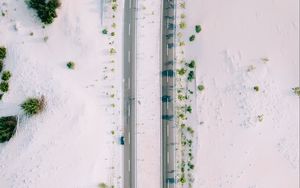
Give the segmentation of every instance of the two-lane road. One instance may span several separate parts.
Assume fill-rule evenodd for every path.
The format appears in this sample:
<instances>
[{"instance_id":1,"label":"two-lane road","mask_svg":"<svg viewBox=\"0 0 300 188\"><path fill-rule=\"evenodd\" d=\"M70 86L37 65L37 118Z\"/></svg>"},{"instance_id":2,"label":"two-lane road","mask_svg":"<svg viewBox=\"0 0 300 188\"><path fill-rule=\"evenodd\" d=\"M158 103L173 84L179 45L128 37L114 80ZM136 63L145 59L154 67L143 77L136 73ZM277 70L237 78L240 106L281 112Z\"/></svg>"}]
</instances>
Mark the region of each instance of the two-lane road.
<instances>
[{"instance_id":1,"label":"two-lane road","mask_svg":"<svg viewBox=\"0 0 300 188\"><path fill-rule=\"evenodd\" d=\"M161 29L162 35L161 41L162 48L161 67L162 71L161 80L161 85L162 89L161 96L162 103L161 107L162 119L161 127L162 131L162 152L162 188L175 188L177 183L176 172L176 136L177 132L176 125L175 94L176 82L175 78L176 70L175 63L176 65L176 0L163 0L161 17L162 21Z\"/></svg>"},{"instance_id":2,"label":"two-lane road","mask_svg":"<svg viewBox=\"0 0 300 188\"><path fill-rule=\"evenodd\" d=\"M125 0L124 9L124 45L123 50L124 55L123 66L123 79L124 101L123 105L124 109L124 136L125 140L124 157L124 188L136 188L136 10L137 0Z\"/></svg>"}]
</instances>

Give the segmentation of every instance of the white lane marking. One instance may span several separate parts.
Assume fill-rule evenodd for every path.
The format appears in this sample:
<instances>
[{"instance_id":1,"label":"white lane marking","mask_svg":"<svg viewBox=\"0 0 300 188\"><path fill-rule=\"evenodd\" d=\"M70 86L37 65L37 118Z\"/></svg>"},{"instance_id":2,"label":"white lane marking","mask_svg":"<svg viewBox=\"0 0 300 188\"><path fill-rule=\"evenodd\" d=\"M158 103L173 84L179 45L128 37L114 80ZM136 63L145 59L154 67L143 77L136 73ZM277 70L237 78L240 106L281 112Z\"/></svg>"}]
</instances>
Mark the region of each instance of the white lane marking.
<instances>
[{"instance_id":1,"label":"white lane marking","mask_svg":"<svg viewBox=\"0 0 300 188\"><path fill-rule=\"evenodd\" d=\"M132 52L128 51L128 61L130 64L131 53Z\"/></svg>"},{"instance_id":2,"label":"white lane marking","mask_svg":"<svg viewBox=\"0 0 300 188\"><path fill-rule=\"evenodd\" d=\"M169 126L167 124L167 137L169 137Z\"/></svg>"},{"instance_id":3,"label":"white lane marking","mask_svg":"<svg viewBox=\"0 0 300 188\"><path fill-rule=\"evenodd\" d=\"M131 87L130 76L128 79L128 89L132 88Z\"/></svg>"},{"instance_id":4,"label":"white lane marking","mask_svg":"<svg viewBox=\"0 0 300 188\"><path fill-rule=\"evenodd\" d=\"M131 135L129 131L128 134L128 142L130 146L130 136L131 138L130 134Z\"/></svg>"},{"instance_id":5,"label":"white lane marking","mask_svg":"<svg viewBox=\"0 0 300 188\"><path fill-rule=\"evenodd\" d=\"M130 164L130 158L128 161L128 171L130 172L131 169L129 168L131 167Z\"/></svg>"},{"instance_id":6,"label":"white lane marking","mask_svg":"<svg viewBox=\"0 0 300 188\"><path fill-rule=\"evenodd\" d=\"M128 115L130 118L131 113L131 109L129 103L127 109L128 107Z\"/></svg>"},{"instance_id":7,"label":"white lane marking","mask_svg":"<svg viewBox=\"0 0 300 188\"><path fill-rule=\"evenodd\" d=\"M169 102L167 100L166 104L167 106L167 111L169 108Z\"/></svg>"},{"instance_id":8,"label":"white lane marking","mask_svg":"<svg viewBox=\"0 0 300 188\"><path fill-rule=\"evenodd\" d=\"M128 33L129 37L131 34L131 28L129 23Z\"/></svg>"},{"instance_id":9,"label":"white lane marking","mask_svg":"<svg viewBox=\"0 0 300 188\"><path fill-rule=\"evenodd\" d=\"M169 151L167 151L167 164L169 164Z\"/></svg>"},{"instance_id":10,"label":"white lane marking","mask_svg":"<svg viewBox=\"0 0 300 188\"><path fill-rule=\"evenodd\" d=\"M129 8L131 8L131 2L132 4L131 0L129 2Z\"/></svg>"}]
</instances>

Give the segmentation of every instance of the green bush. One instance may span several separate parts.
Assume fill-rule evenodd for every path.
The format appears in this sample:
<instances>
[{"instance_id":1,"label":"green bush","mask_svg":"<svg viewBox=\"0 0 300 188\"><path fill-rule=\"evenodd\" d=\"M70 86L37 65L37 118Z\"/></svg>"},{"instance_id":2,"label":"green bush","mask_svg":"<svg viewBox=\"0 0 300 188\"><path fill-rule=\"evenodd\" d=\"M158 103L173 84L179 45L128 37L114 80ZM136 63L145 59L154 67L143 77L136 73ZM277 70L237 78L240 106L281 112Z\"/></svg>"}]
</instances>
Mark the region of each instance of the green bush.
<instances>
[{"instance_id":1,"label":"green bush","mask_svg":"<svg viewBox=\"0 0 300 188\"><path fill-rule=\"evenodd\" d=\"M189 40L190 42L194 41L196 36L195 35L191 35L193 36L190 36Z\"/></svg>"},{"instance_id":2,"label":"green bush","mask_svg":"<svg viewBox=\"0 0 300 188\"><path fill-rule=\"evenodd\" d=\"M6 48L4 47L0 47L0 60L1 60L5 59L6 55Z\"/></svg>"},{"instance_id":3,"label":"green bush","mask_svg":"<svg viewBox=\"0 0 300 188\"><path fill-rule=\"evenodd\" d=\"M3 92L8 92L9 88L9 86L8 82L4 81L3 80L0 84L0 90Z\"/></svg>"},{"instance_id":4,"label":"green bush","mask_svg":"<svg viewBox=\"0 0 300 188\"><path fill-rule=\"evenodd\" d=\"M194 68L196 67L196 63L193 59L188 65L188 67L193 69Z\"/></svg>"},{"instance_id":5,"label":"green bush","mask_svg":"<svg viewBox=\"0 0 300 188\"><path fill-rule=\"evenodd\" d=\"M28 0L28 4L30 8L32 8L36 10L38 16L44 24L51 24L53 21L57 16L56 9L60 7L61 5L60 1L58 0L48 0L50 1L42 0Z\"/></svg>"},{"instance_id":6,"label":"green bush","mask_svg":"<svg viewBox=\"0 0 300 188\"><path fill-rule=\"evenodd\" d=\"M296 95L300 96L300 87L294 87L296 88L292 88L292 89Z\"/></svg>"},{"instance_id":7,"label":"green bush","mask_svg":"<svg viewBox=\"0 0 300 188\"><path fill-rule=\"evenodd\" d=\"M17 118L14 116L9 116L7 117L1 117L0 120L0 143L2 143L10 140L11 138L15 133L17 125Z\"/></svg>"},{"instance_id":8,"label":"green bush","mask_svg":"<svg viewBox=\"0 0 300 188\"><path fill-rule=\"evenodd\" d=\"M67 67L70 69L75 69L75 63L71 61L67 63Z\"/></svg>"},{"instance_id":9,"label":"green bush","mask_svg":"<svg viewBox=\"0 0 300 188\"><path fill-rule=\"evenodd\" d=\"M4 61L0 60L0 72L2 72L3 68L3 62Z\"/></svg>"},{"instance_id":10,"label":"green bush","mask_svg":"<svg viewBox=\"0 0 300 188\"><path fill-rule=\"evenodd\" d=\"M41 99L37 98L29 98L24 102L21 104L21 108L22 108L26 115L30 116L35 115L41 112L42 111L43 111L45 105L44 98L44 97L39 98Z\"/></svg>"},{"instance_id":11,"label":"green bush","mask_svg":"<svg viewBox=\"0 0 300 188\"><path fill-rule=\"evenodd\" d=\"M188 75L188 78L186 78L190 81L193 81L191 80L195 79L195 75L194 71L190 71Z\"/></svg>"},{"instance_id":12,"label":"green bush","mask_svg":"<svg viewBox=\"0 0 300 188\"><path fill-rule=\"evenodd\" d=\"M196 33L200 33L202 30L201 26L200 25L196 25L195 28Z\"/></svg>"},{"instance_id":13,"label":"green bush","mask_svg":"<svg viewBox=\"0 0 300 188\"><path fill-rule=\"evenodd\" d=\"M107 34L108 33L107 29L103 29L102 32L102 34Z\"/></svg>"},{"instance_id":14,"label":"green bush","mask_svg":"<svg viewBox=\"0 0 300 188\"><path fill-rule=\"evenodd\" d=\"M10 79L11 75L10 71L4 71L2 75L2 80L4 81L8 81Z\"/></svg>"}]
</instances>

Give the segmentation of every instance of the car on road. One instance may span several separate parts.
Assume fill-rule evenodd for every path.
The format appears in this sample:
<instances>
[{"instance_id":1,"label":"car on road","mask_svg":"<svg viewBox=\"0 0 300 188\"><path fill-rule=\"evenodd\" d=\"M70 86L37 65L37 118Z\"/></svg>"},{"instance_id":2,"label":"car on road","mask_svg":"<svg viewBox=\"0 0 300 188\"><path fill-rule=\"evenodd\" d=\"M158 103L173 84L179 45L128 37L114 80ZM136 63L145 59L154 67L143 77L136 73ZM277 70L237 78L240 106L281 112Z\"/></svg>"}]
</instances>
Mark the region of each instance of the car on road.
<instances>
[{"instance_id":1,"label":"car on road","mask_svg":"<svg viewBox=\"0 0 300 188\"><path fill-rule=\"evenodd\" d=\"M121 136L120 139L120 143L121 145L125 145L125 140L124 136Z\"/></svg>"}]
</instances>

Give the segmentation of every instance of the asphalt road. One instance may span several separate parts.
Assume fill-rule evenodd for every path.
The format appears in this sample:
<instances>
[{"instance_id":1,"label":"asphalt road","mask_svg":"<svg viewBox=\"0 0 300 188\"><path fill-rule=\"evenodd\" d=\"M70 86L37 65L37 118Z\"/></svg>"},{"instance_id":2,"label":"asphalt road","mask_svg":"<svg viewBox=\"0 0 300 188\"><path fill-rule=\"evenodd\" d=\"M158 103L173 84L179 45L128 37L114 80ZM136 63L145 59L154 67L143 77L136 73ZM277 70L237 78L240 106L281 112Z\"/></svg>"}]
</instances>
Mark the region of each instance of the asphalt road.
<instances>
[{"instance_id":1,"label":"asphalt road","mask_svg":"<svg viewBox=\"0 0 300 188\"><path fill-rule=\"evenodd\" d=\"M124 45L123 49L124 55L123 70L124 104L123 102L124 110L124 136L125 140L124 151L124 188L136 188L136 10L137 0L125 0L124 9L125 7L124 16Z\"/></svg>"},{"instance_id":2,"label":"asphalt road","mask_svg":"<svg viewBox=\"0 0 300 188\"><path fill-rule=\"evenodd\" d=\"M162 29L161 27L162 35L161 41L162 43L162 48L161 67L162 71L161 80L162 88L161 92L162 98L162 132L162 152L162 188L176 188L176 132L176 116L175 105L176 89L176 82L175 78L176 70L175 64L176 60L176 18L176 0L163 0L162 9Z\"/></svg>"}]
</instances>

